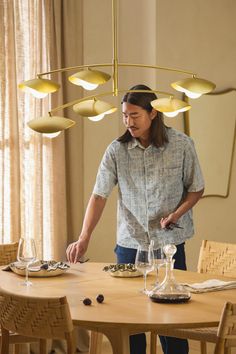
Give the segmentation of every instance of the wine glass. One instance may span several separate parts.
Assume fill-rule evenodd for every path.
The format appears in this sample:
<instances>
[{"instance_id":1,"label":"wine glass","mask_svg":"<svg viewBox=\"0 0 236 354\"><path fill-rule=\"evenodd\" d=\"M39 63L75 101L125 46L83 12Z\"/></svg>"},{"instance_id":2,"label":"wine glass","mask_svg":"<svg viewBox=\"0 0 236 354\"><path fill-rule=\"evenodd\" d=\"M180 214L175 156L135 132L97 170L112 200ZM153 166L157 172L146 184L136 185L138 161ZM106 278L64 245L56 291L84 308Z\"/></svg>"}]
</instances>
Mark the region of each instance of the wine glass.
<instances>
[{"instance_id":1,"label":"wine glass","mask_svg":"<svg viewBox=\"0 0 236 354\"><path fill-rule=\"evenodd\" d=\"M18 261L25 264L25 281L21 284L26 286L30 286L33 284L28 279L29 265L36 260L36 249L34 240L31 238L27 239L23 238L20 238L19 243L18 249L17 256Z\"/></svg>"},{"instance_id":2,"label":"wine glass","mask_svg":"<svg viewBox=\"0 0 236 354\"><path fill-rule=\"evenodd\" d=\"M154 257L154 262L153 260L154 266L155 271L156 269L156 283L153 285L157 286L160 285L159 276L159 270L161 267L161 266L165 265L166 261L166 257L163 251L163 247L161 247L153 251Z\"/></svg>"},{"instance_id":3,"label":"wine glass","mask_svg":"<svg viewBox=\"0 0 236 354\"><path fill-rule=\"evenodd\" d=\"M136 268L143 273L144 283L144 287L142 291L143 293L148 294L146 283L147 274L153 270L153 248L151 243L151 245L145 244L141 244L143 245L139 245L137 251L136 255L135 264Z\"/></svg>"}]
</instances>

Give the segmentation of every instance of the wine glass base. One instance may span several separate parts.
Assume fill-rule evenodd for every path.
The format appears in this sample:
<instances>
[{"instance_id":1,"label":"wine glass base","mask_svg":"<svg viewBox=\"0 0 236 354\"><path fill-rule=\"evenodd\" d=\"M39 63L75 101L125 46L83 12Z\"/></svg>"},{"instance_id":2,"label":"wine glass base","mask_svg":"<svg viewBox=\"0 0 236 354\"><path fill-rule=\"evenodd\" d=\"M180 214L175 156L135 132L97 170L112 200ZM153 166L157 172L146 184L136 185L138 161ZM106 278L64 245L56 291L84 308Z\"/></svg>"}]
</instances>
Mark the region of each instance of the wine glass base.
<instances>
[{"instance_id":1,"label":"wine glass base","mask_svg":"<svg viewBox=\"0 0 236 354\"><path fill-rule=\"evenodd\" d=\"M31 286L34 284L30 281L25 281L19 284L22 286L28 286L26 287Z\"/></svg>"},{"instance_id":2,"label":"wine glass base","mask_svg":"<svg viewBox=\"0 0 236 354\"><path fill-rule=\"evenodd\" d=\"M139 292L146 295L149 295L150 291L147 289L140 289Z\"/></svg>"}]
</instances>

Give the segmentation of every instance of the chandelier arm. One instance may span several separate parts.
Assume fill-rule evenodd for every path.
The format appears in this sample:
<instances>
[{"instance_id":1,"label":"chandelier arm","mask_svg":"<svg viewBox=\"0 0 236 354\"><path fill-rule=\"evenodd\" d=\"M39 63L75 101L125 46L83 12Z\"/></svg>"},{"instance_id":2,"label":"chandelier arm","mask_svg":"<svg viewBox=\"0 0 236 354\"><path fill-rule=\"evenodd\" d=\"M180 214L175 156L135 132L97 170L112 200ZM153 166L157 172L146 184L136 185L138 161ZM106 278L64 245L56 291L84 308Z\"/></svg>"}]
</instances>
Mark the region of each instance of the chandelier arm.
<instances>
[{"instance_id":1,"label":"chandelier arm","mask_svg":"<svg viewBox=\"0 0 236 354\"><path fill-rule=\"evenodd\" d=\"M195 78L196 74L195 73L188 71L180 69L173 68L160 66L154 65L141 64L129 63L119 63L118 66L125 67L138 67L147 68L158 69L162 70L175 72L188 74L194 76Z\"/></svg>"},{"instance_id":2,"label":"chandelier arm","mask_svg":"<svg viewBox=\"0 0 236 354\"><path fill-rule=\"evenodd\" d=\"M196 74L192 72L180 69L165 67L154 65L141 64L131 63L118 63L118 62L117 58L114 58L112 63L89 64L75 66L56 69L50 71L37 74L37 78L41 78L43 76L55 73L62 72L73 71L71 70L79 69L97 67L113 67L114 69L114 92L116 87L116 90L118 85L117 80L118 82L117 72L119 67L134 67L145 68L156 69L175 72L188 74L194 76L196 76Z\"/></svg>"},{"instance_id":3,"label":"chandelier arm","mask_svg":"<svg viewBox=\"0 0 236 354\"><path fill-rule=\"evenodd\" d=\"M41 78L41 77L46 75L60 72L64 72L71 71L77 69L89 68L94 67L111 67L114 65L111 63L101 63L99 64L88 64L75 66L62 68L57 69L46 72L41 73L37 74L37 78Z\"/></svg>"},{"instance_id":4,"label":"chandelier arm","mask_svg":"<svg viewBox=\"0 0 236 354\"><path fill-rule=\"evenodd\" d=\"M52 113L57 111L63 109L67 108L77 103L92 99L96 99L98 97L108 96L110 95L117 96L119 92L120 93L129 93L133 92L144 93L150 92L148 93L155 93L163 95L168 96L171 98L175 97L172 94L168 92L157 90L119 90L118 89L117 94L113 91L101 93L94 95L88 96L78 99L72 101L62 105L56 107L52 109L48 112L49 116L52 116Z\"/></svg>"}]
</instances>

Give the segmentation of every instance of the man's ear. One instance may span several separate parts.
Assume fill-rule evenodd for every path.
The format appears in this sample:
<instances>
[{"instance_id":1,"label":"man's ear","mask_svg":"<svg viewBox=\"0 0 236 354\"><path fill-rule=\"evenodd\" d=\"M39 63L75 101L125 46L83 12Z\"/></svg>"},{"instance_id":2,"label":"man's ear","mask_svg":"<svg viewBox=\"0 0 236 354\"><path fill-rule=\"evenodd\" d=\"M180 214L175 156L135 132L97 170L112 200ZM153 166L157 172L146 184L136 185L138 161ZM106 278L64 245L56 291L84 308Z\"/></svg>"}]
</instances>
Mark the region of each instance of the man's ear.
<instances>
[{"instance_id":1,"label":"man's ear","mask_svg":"<svg viewBox=\"0 0 236 354\"><path fill-rule=\"evenodd\" d=\"M150 116L152 120L157 116L157 111L153 108L151 112L151 115Z\"/></svg>"}]
</instances>

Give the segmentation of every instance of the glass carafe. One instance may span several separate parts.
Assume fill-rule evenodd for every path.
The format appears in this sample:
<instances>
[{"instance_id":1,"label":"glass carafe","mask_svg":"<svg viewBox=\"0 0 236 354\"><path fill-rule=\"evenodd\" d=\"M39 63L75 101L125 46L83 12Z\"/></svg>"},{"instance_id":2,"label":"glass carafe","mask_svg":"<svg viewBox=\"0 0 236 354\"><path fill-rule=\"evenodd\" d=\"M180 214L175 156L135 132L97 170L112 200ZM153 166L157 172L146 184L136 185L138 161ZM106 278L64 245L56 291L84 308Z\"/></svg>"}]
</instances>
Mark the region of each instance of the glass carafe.
<instances>
[{"instance_id":1,"label":"glass carafe","mask_svg":"<svg viewBox=\"0 0 236 354\"><path fill-rule=\"evenodd\" d=\"M160 285L155 287L149 292L149 296L152 301L162 303L179 303L188 301L190 298L190 292L182 285L177 282L174 276L173 269L174 263L173 256L176 252L176 246L172 244L168 244L163 247L163 250L166 256L166 273L165 277L163 281Z\"/></svg>"}]
</instances>

